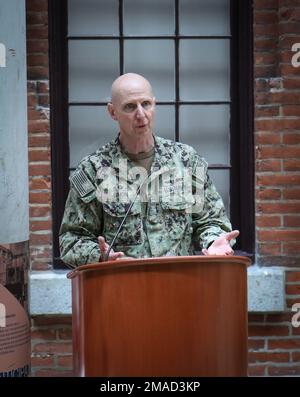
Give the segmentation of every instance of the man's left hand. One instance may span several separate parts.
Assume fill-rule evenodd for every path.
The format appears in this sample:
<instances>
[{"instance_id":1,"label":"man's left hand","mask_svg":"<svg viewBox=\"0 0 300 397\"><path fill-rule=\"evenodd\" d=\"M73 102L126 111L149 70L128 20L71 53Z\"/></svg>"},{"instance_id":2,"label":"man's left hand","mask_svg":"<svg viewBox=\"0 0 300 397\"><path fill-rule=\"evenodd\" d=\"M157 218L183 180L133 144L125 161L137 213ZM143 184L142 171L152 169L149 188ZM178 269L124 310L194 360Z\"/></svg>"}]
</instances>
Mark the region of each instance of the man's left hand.
<instances>
[{"instance_id":1,"label":"man's left hand","mask_svg":"<svg viewBox=\"0 0 300 397\"><path fill-rule=\"evenodd\" d=\"M239 234L239 230L236 230L223 234L219 237L212 243L208 249L202 249L202 253L205 255L232 255L235 253L234 252L230 245L230 240L235 239Z\"/></svg>"}]
</instances>

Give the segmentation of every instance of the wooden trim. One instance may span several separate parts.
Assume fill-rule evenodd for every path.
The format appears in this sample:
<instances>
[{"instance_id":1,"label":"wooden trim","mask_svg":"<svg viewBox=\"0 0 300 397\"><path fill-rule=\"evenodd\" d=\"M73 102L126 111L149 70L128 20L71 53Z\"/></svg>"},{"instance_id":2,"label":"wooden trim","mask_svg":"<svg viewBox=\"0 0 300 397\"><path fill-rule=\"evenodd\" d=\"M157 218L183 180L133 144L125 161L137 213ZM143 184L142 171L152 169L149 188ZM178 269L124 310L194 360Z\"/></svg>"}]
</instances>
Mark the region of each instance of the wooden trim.
<instances>
[{"instance_id":1,"label":"wooden trim","mask_svg":"<svg viewBox=\"0 0 300 397\"><path fill-rule=\"evenodd\" d=\"M163 265L178 264L182 265L184 270L184 265L202 263L215 264L222 266L227 263L243 265L247 267L251 265L251 262L249 258L242 256L235 256L214 255L210 256L198 255L192 256L178 256L147 258L142 258L138 259L132 258L125 258L121 260L116 260L103 262L93 263L82 265L71 271L67 274L67 278L71 279L78 276L79 272L98 271L103 272L107 270L118 269L122 268L123 269L131 268L135 266L145 266L145 265L154 267Z\"/></svg>"},{"instance_id":2,"label":"wooden trim","mask_svg":"<svg viewBox=\"0 0 300 397\"><path fill-rule=\"evenodd\" d=\"M50 115L51 137L51 155L52 187L52 208L53 230L53 259L55 267L66 267L59 258L60 255L58 238L60 225L69 188L69 183L68 179L69 173L69 150L68 127L68 110L67 106L68 98L68 62L67 39L67 0L48 0L49 29L49 63L50 85Z\"/></svg>"}]
</instances>

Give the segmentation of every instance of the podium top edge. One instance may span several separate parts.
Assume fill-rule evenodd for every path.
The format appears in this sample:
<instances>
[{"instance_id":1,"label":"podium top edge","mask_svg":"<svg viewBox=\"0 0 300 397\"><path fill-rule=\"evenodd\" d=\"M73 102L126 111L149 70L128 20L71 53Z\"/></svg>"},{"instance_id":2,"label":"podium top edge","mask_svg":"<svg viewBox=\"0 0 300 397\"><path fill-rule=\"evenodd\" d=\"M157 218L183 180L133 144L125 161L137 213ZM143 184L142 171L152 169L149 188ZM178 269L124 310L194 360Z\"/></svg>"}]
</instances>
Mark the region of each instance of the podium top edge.
<instances>
[{"instance_id":1,"label":"podium top edge","mask_svg":"<svg viewBox=\"0 0 300 397\"><path fill-rule=\"evenodd\" d=\"M79 266L67 274L67 277L70 279L75 277L81 272L91 271L96 270L98 271L133 267L145 265L150 265L181 264L183 265L199 263L199 264L208 263L213 264L211 263L222 265L222 264L231 263L240 264L246 266L246 267L251 265L251 261L249 258L242 256L219 256L215 255L213 256L195 255L193 256L172 256L149 258L144 258L138 259L134 258L126 258L112 261L93 263Z\"/></svg>"}]
</instances>

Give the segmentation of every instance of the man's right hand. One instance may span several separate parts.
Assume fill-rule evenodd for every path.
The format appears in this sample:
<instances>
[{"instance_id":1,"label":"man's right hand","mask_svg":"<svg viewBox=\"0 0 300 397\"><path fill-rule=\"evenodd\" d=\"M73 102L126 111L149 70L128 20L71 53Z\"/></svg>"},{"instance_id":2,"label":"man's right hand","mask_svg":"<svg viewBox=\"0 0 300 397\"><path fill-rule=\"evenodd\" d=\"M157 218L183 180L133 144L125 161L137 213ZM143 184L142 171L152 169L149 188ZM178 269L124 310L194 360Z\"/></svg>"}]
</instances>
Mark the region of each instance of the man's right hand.
<instances>
[{"instance_id":1,"label":"man's right hand","mask_svg":"<svg viewBox=\"0 0 300 397\"><path fill-rule=\"evenodd\" d=\"M107 244L103 236L99 236L98 238L98 242L101 254L99 260L102 261L106 254L109 248L109 244ZM112 248L109 255L109 256L107 260L114 260L121 259L125 254L122 252L114 252Z\"/></svg>"}]
</instances>

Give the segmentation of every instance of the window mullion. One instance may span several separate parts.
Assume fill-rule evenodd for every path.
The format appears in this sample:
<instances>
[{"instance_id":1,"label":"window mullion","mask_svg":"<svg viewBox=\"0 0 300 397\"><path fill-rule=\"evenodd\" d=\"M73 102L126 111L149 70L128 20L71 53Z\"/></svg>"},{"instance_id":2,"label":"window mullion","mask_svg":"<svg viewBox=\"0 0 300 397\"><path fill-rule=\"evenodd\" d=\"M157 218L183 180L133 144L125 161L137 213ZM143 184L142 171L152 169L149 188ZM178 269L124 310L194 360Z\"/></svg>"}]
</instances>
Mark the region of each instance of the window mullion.
<instances>
[{"instance_id":1,"label":"window mullion","mask_svg":"<svg viewBox=\"0 0 300 397\"><path fill-rule=\"evenodd\" d=\"M124 43L123 24L123 0L119 0L119 47L120 45L119 52L119 56L120 70L120 74L121 76L124 72Z\"/></svg>"},{"instance_id":2,"label":"window mullion","mask_svg":"<svg viewBox=\"0 0 300 397\"><path fill-rule=\"evenodd\" d=\"M179 85L179 35L179 0L175 0L175 37L174 41L175 47L175 141L179 141L180 137L179 136L179 102L180 98Z\"/></svg>"}]
</instances>

